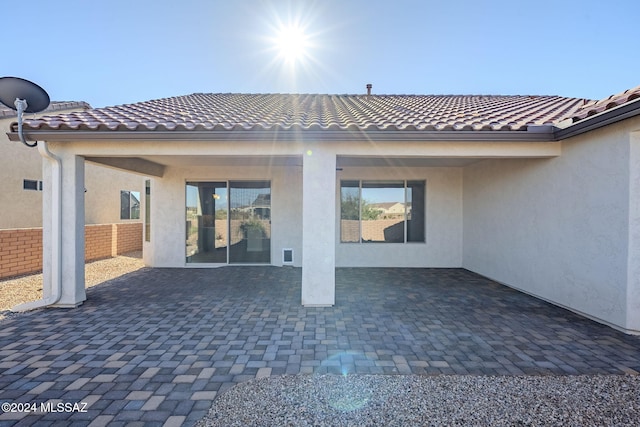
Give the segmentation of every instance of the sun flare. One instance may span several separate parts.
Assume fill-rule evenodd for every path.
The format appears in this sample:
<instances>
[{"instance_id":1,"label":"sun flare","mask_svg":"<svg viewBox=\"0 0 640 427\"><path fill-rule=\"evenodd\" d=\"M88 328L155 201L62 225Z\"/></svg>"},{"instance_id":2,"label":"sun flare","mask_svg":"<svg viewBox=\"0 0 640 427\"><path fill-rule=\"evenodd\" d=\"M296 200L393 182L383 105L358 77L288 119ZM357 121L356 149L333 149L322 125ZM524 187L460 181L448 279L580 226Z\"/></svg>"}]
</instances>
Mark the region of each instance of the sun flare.
<instances>
[{"instance_id":1,"label":"sun flare","mask_svg":"<svg viewBox=\"0 0 640 427\"><path fill-rule=\"evenodd\" d=\"M287 62L298 62L304 59L308 54L309 42L309 38L301 27L297 26L287 26L279 29L275 39L275 46L278 52L279 56Z\"/></svg>"}]
</instances>

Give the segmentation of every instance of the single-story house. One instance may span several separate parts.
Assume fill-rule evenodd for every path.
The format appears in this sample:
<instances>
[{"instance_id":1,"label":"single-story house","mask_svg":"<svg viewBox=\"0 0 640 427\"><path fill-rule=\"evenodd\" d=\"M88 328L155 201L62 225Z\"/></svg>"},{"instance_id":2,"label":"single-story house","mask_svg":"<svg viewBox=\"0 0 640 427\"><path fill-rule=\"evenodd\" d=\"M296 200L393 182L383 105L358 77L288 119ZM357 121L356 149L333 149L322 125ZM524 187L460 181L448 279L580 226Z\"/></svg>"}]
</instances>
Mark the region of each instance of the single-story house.
<instances>
[{"instance_id":1,"label":"single-story house","mask_svg":"<svg viewBox=\"0 0 640 427\"><path fill-rule=\"evenodd\" d=\"M329 306L335 303L335 267L465 268L629 333L640 333L640 87L600 101L552 96L447 96L395 95L231 94L195 94L28 120L24 132L31 141L38 141L45 160L45 181L52 182L42 202L50 220L45 226L45 301L59 307L75 307L85 300L83 256L85 160L148 176L142 202L145 223L144 260L151 267L203 268L235 264L291 265L302 268L301 303L305 306ZM397 203L410 208L400 220L375 217L366 208L366 202ZM14 125L10 139L18 139Z\"/></svg>"}]
</instances>

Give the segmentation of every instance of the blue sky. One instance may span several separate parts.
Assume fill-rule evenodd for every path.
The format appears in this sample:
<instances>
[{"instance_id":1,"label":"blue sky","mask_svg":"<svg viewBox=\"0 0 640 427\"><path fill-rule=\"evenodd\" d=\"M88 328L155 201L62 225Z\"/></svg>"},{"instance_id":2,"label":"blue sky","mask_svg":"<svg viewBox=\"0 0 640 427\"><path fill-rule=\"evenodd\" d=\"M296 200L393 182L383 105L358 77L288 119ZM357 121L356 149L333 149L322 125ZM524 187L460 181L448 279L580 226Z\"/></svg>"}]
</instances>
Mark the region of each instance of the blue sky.
<instances>
[{"instance_id":1,"label":"blue sky","mask_svg":"<svg viewBox=\"0 0 640 427\"><path fill-rule=\"evenodd\" d=\"M173 0L95 0L32 0L6 2L3 6L3 49L0 76L15 76L34 81L47 90L54 101L88 101L94 108L199 92L288 93L364 93L366 83L372 83L375 94L518 94L557 95L597 99L640 85L640 57L637 53L639 0L537 0L533 1L431 0L317 0ZM305 30L306 44L305 57L293 63L284 61L273 43L279 27L293 24Z\"/></svg>"}]
</instances>

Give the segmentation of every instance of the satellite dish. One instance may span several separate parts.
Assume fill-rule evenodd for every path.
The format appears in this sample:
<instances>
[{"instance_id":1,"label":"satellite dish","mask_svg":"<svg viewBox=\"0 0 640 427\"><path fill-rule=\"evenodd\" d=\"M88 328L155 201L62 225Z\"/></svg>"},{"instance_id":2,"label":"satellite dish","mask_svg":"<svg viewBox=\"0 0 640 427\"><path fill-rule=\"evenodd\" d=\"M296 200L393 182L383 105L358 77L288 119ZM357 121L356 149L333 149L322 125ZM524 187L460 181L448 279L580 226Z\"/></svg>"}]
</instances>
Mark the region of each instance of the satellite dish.
<instances>
[{"instance_id":1,"label":"satellite dish","mask_svg":"<svg viewBox=\"0 0 640 427\"><path fill-rule=\"evenodd\" d=\"M35 113L45 110L49 106L50 102L49 96L44 89L34 83L27 80L15 77L4 77L0 79L0 102L6 106L17 111L18 121L18 131L20 139L24 144L30 147L36 147L37 143L31 144L26 141L23 134L22 123L24 112Z\"/></svg>"},{"instance_id":2,"label":"satellite dish","mask_svg":"<svg viewBox=\"0 0 640 427\"><path fill-rule=\"evenodd\" d=\"M26 101L27 105L23 112L32 113L36 113L44 110L50 105L50 98L46 91L36 84L27 80L15 77L4 77L0 79L0 102L11 109L17 110L15 103L16 99L20 99Z\"/></svg>"}]
</instances>

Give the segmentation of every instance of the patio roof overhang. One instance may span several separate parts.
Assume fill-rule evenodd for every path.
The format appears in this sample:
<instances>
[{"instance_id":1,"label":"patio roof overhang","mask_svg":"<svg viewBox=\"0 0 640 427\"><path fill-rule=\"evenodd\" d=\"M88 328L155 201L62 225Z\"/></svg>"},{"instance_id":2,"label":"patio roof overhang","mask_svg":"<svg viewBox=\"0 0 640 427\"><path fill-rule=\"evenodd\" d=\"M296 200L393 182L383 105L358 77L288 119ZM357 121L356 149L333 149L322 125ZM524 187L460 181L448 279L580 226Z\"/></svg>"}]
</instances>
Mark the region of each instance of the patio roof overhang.
<instances>
[{"instance_id":1,"label":"patio roof overhang","mask_svg":"<svg viewBox=\"0 0 640 427\"><path fill-rule=\"evenodd\" d=\"M420 142L443 141L510 142L544 142L555 141L554 135L555 127L546 125L542 126L529 126L526 131L471 131L459 130L425 131L405 129L401 130L365 130L355 127L342 130L310 130L295 126L287 129L259 130L246 130L241 127L237 129L221 131L169 131L91 130L76 130L34 129L25 128L24 133L29 140L44 140L50 142L94 141L99 142L126 141L206 141L210 142L235 141L295 142L300 141L347 142L366 140L374 142ZM7 134L11 141L19 141L19 136L15 130Z\"/></svg>"},{"instance_id":2,"label":"patio roof overhang","mask_svg":"<svg viewBox=\"0 0 640 427\"><path fill-rule=\"evenodd\" d=\"M77 153L92 162L149 176L162 177L166 166L235 164L239 166L282 165L301 164L300 157L304 151L302 147L320 143L334 145L337 156L337 166L393 166L397 167L444 166L463 166L487 158L549 158L561 155L561 145L553 139L553 126L529 126L526 131L443 131L391 130L367 131L358 128L341 130L308 130L294 126L288 129L269 130L187 131L64 130L46 129L26 130L26 137L31 140L42 140L55 144L83 145ZM8 133L10 140L18 140L17 132Z\"/></svg>"}]
</instances>

